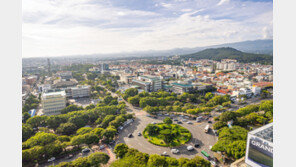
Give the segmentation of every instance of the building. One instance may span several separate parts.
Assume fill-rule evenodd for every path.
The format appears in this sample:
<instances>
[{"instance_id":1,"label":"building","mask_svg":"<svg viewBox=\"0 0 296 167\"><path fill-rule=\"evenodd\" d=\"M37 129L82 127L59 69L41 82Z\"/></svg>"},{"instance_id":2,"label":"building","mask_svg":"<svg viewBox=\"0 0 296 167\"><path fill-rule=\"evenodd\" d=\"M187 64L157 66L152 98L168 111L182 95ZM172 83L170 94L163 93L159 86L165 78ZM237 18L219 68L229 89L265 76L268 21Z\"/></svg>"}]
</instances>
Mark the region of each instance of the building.
<instances>
[{"instance_id":1,"label":"building","mask_svg":"<svg viewBox=\"0 0 296 167\"><path fill-rule=\"evenodd\" d=\"M72 98L75 98L88 97L90 96L91 88L89 85L82 85L84 86L78 85L80 86L74 87L71 88L71 92Z\"/></svg>"},{"instance_id":2,"label":"building","mask_svg":"<svg viewBox=\"0 0 296 167\"><path fill-rule=\"evenodd\" d=\"M159 77L145 76L140 76L136 79L132 80L132 84L137 85L142 89L149 92L154 92L159 90L162 89L162 81Z\"/></svg>"},{"instance_id":3,"label":"building","mask_svg":"<svg viewBox=\"0 0 296 167\"><path fill-rule=\"evenodd\" d=\"M58 73L57 71L57 76L61 77L61 79L71 79L72 77L72 71L59 71Z\"/></svg>"},{"instance_id":4,"label":"building","mask_svg":"<svg viewBox=\"0 0 296 167\"><path fill-rule=\"evenodd\" d=\"M75 79L57 79L59 80L55 80L52 86L52 88L64 88L76 86L78 83Z\"/></svg>"},{"instance_id":5,"label":"building","mask_svg":"<svg viewBox=\"0 0 296 167\"><path fill-rule=\"evenodd\" d=\"M43 93L41 98L43 110L44 115L45 114L54 114L60 111L66 107L66 95L65 91L60 91L56 92L53 92Z\"/></svg>"},{"instance_id":6,"label":"building","mask_svg":"<svg viewBox=\"0 0 296 167\"><path fill-rule=\"evenodd\" d=\"M253 167L272 167L273 165L273 123L271 123L256 129L248 133L247 143L245 163Z\"/></svg>"},{"instance_id":7,"label":"building","mask_svg":"<svg viewBox=\"0 0 296 167\"><path fill-rule=\"evenodd\" d=\"M101 71L104 71L109 70L109 65L104 63L102 63L101 66Z\"/></svg>"},{"instance_id":8,"label":"building","mask_svg":"<svg viewBox=\"0 0 296 167\"><path fill-rule=\"evenodd\" d=\"M174 93L181 94L185 92L188 92L192 90L193 89L193 85L189 83L184 83L178 82L180 83L176 82L171 84L172 86L172 90Z\"/></svg>"}]
</instances>

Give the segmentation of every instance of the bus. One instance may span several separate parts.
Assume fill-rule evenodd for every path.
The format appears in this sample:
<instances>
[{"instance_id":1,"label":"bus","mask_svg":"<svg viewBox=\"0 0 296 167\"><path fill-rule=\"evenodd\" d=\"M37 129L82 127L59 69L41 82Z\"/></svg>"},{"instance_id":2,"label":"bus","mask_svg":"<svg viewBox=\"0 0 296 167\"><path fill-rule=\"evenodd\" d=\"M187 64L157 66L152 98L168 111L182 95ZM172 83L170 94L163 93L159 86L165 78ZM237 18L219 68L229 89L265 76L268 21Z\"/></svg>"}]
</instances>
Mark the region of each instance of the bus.
<instances>
[{"instance_id":1,"label":"bus","mask_svg":"<svg viewBox=\"0 0 296 167\"><path fill-rule=\"evenodd\" d=\"M202 154L208 161L210 157L207 152L203 151L201 151Z\"/></svg>"},{"instance_id":2,"label":"bus","mask_svg":"<svg viewBox=\"0 0 296 167\"><path fill-rule=\"evenodd\" d=\"M208 133L209 131L209 125L206 125L205 130L204 128L205 133Z\"/></svg>"}]
</instances>

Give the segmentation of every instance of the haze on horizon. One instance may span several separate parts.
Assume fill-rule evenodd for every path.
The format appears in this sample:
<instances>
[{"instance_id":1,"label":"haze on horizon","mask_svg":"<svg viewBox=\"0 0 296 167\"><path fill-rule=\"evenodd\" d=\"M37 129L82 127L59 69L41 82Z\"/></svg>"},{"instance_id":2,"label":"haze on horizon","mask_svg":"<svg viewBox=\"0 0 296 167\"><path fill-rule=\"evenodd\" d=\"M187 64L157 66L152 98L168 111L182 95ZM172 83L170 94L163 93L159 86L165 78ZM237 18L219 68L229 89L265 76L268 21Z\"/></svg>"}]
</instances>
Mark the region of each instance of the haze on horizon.
<instances>
[{"instance_id":1,"label":"haze on horizon","mask_svg":"<svg viewBox=\"0 0 296 167\"><path fill-rule=\"evenodd\" d=\"M89 0L23 0L22 51L23 57L40 57L74 55L101 54L142 51L151 50L167 50L176 48L193 47L198 47L249 40L266 39L272 39L273 25L273 4L272 0L173 0L169 1L165 0L152 0L148 1L130 0L101 0L97 1Z\"/></svg>"}]
</instances>

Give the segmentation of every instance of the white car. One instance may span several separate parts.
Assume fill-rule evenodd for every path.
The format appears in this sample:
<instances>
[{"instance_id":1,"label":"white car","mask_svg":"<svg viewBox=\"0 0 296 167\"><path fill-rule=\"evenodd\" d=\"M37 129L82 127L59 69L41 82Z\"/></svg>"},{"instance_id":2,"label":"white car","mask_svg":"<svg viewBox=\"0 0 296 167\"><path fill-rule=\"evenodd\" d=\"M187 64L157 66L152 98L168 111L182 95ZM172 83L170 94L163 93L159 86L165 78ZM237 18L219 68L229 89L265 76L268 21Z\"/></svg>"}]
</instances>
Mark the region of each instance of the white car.
<instances>
[{"instance_id":1,"label":"white car","mask_svg":"<svg viewBox=\"0 0 296 167\"><path fill-rule=\"evenodd\" d=\"M210 151L212 147L213 146L209 146Z\"/></svg>"},{"instance_id":2,"label":"white car","mask_svg":"<svg viewBox=\"0 0 296 167\"><path fill-rule=\"evenodd\" d=\"M55 157L50 157L52 158L48 159L48 162L53 162L55 159Z\"/></svg>"},{"instance_id":3,"label":"white car","mask_svg":"<svg viewBox=\"0 0 296 167\"><path fill-rule=\"evenodd\" d=\"M179 150L177 149L173 149L170 151L174 154L175 154L179 153Z\"/></svg>"},{"instance_id":4,"label":"white car","mask_svg":"<svg viewBox=\"0 0 296 167\"><path fill-rule=\"evenodd\" d=\"M188 121L187 124L194 124L192 122Z\"/></svg>"},{"instance_id":5,"label":"white car","mask_svg":"<svg viewBox=\"0 0 296 167\"><path fill-rule=\"evenodd\" d=\"M152 122L152 124L157 124L154 122Z\"/></svg>"},{"instance_id":6,"label":"white car","mask_svg":"<svg viewBox=\"0 0 296 167\"><path fill-rule=\"evenodd\" d=\"M192 147L191 145L187 147L187 150L190 151L194 150L193 145Z\"/></svg>"},{"instance_id":7,"label":"white car","mask_svg":"<svg viewBox=\"0 0 296 167\"><path fill-rule=\"evenodd\" d=\"M217 166L216 165L215 161L210 161L210 162L213 166Z\"/></svg>"}]
</instances>

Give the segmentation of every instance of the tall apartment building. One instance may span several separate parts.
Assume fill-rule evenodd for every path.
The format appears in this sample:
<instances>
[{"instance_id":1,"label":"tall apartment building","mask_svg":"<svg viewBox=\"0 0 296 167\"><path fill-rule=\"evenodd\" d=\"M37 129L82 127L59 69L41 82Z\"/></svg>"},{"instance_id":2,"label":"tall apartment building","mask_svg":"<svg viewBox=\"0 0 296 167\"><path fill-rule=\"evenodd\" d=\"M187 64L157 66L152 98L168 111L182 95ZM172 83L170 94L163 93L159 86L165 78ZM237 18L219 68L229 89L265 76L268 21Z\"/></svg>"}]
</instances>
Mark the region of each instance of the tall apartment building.
<instances>
[{"instance_id":1,"label":"tall apartment building","mask_svg":"<svg viewBox=\"0 0 296 167\"><path fill-rule=\"evenodd\" d=\"M58 92L53 92L43 93L41 98L43 110L43 112L45 115L50 114L48 115L56 113L60 111L66 107L66 95L65 91L60 91Z\"/></svg>"},{"instance_id":2,"label":"tall apartment building","mask_svg":"<svg viewBox=\"0 0 296 167\"><path fill-rule=\"evenodd\" d=\"M91 87L88 85L84 85L82 86L72 87L71 90L72 98L90 97L88 96L90 96Z\"/></svg>"}]
</instances>

